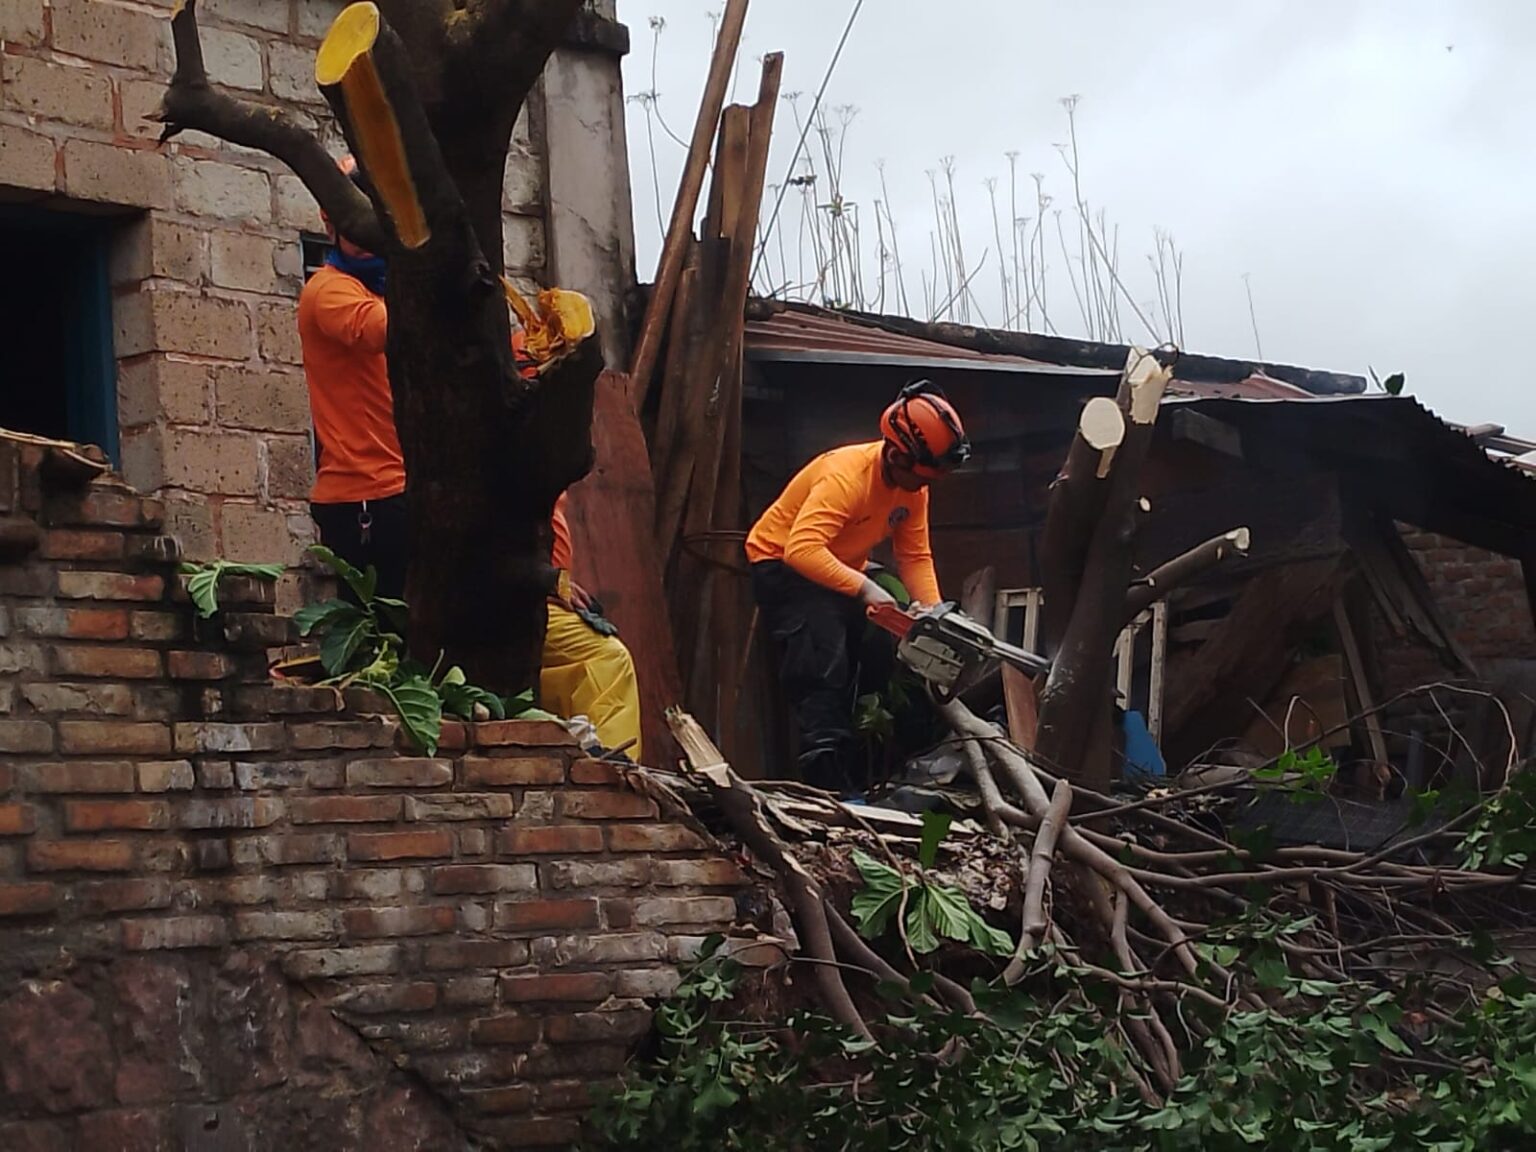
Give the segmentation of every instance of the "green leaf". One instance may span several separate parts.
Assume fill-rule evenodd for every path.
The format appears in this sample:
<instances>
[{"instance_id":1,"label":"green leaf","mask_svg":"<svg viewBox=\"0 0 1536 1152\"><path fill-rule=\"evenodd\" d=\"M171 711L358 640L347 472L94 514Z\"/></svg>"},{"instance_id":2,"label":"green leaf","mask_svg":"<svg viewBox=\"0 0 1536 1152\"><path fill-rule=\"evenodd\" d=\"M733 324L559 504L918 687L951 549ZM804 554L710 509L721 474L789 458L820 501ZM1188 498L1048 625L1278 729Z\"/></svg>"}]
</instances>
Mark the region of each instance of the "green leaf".
<instances>
[{"instance_id":1,"label":"green leaf","mask_svg":"<svg viewBox=\"0 0 1536 1152\"><path fill-rule=\"evenodd\" d=\"M329 567L347 584L362 603L367 604L374 601L377 588L377 571L370 565L366 572L360 571L323 544L310 545L309 552Z\"/></svg>"},{"instance_id":2,"label":"green leaf","mask_svg":"<svg viewBox=\"0 0 1536 1152\"><path fill-rule=\"evenodd\" d=\"M353 623L362 621L365 613L353 603L339 599L332 599L302 606L293 616L300 636L307 637L318 628L346 627Z\"/></svg>"},{"instance_id":3,"label":"green leaf","mask_svg":"<svg viewBox=\"0 0 1536 1152\"><path fill-rule=\"evenodd\" d=\"M917 886L909 903L906 926L909 940L914 950L922 954L937 949L941 937L969 944L981 951L996 955L1012 955L1014 943L1007 933L991 927L972 909L963 893L949 886L935 883L925 883Z\"/></svg>"},{"instance_id":4,"label":"green leaf","mask_svg":"<svg viewBox=\"0 0 1536 1152\"><path fill-rule=\"evenodd\" d=\"M1390 375L1382 382L1383 389L1390 395L1396 396L1402 393L1405 383L1405 373L1398 372Z\"/></svg>"},{"instance_id":5,"label":"green leaf","mask_svg":"<svg viewBox=\"0 0 1536 1152\"><path fill-rule=\"evenodd\" d=\"M734 1089L720 1080L716 1079L706 1084L693 1101L692 1111L695 1117L704 1118L729 1108L740 1099L740 1094Z\"/></svg>"},{"instance_id":6,"label":"green leaf","mask_svg":"<svg viewBox=\"0 0 1536 1152\"><path fill-rule=\"evenodd\" d=\"M1360 1027L1375 1039L1384 1047L1390 1051L1399 1054L1410 1054L1411 1048L1392 1028L1385 1019L1375 1014L1367 1014L1360 1019Z\"/></svg>"},{"instance_id":7,"label":"green leaf","mask_svg":"<svg viewBox=\"0 0 1536 1152\"><path fill-rule=\"evenodd\" d=\"M918 856L920 866L925 869L931 869L935 864L938 847L950 829L953 819L950 813L928 811L922 814L922 836Z\"/></svg>"},{"instance_id":8,"label":"green leaf","mask_svg":"<svg viewBox=\"0 0 1536 1152\"><path fill-rule=\"evenodd\" d=\"M328 628L321 640L321 662L328 675L335 677L351 670L356 656L363 651L373 631L371 620L360 612L354 620ZM370 654L369 663L373 662L374 654Z\"/></svg>"},{"instance_id":9,"label":"green leaf","mask_svg":"<svg viewBox=\"0 0 1536 1152\"><path fill-rule=\"evenodd\" d=\"M216 592L219 575L218 567L214 566L188 576L186 583L187 591L200 617L206 619L214 615L218 610L217 596Z\"/></svg>"},{"instance_id":10,"label":"green leaf","mask_svg":"<svg viewBox=\"0 0 1536 1152\"><path fill-rule=\"evenodd\" d=\"M390 698L412 743L429 756L435 755L441 732L442 702L436 690L424 677L413 677L394 684L379 685L380 689Z\"/></svg>"},{"instance_id":11,"label":"green leaf","mask_svg":"<svg viewBox=\"0 0 1536 1152\"><path fill-rule=\"evenodd\" d=\"M859 849L854 849L853 858L866 886L854 895L850 906L861 934L868 939L875 939L883 933L900 904L903 892L907 886L903 875L885 864L875 860Z\"/></svg>"}]
</instances>

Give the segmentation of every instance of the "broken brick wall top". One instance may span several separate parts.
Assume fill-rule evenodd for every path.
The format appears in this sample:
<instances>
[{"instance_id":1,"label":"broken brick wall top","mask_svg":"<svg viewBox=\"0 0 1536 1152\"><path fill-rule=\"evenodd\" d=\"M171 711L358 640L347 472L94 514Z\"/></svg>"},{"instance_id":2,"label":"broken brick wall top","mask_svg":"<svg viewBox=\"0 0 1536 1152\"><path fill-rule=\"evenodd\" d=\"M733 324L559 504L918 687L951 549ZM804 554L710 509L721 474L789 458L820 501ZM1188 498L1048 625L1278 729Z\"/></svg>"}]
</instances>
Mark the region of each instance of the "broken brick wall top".
<instances>
[{"instance_id":1,"label":"broken brick wall top","mask_svg":"<svg viewBox=\"0 0 1536 1152\"><path fill-rule=\"evenodd\" d=\"M226 581L218 617L197 621L173 574L174 543L160 533L162 506L107 477L88 483L49 450L0 438L0 1053L0 1147L194 1147L216 1127L242 1147L463 1148L470 1132L492 1147L561 1146L575 1136L591 1085L610 1080L649 1021L648 1001L676 984L676 962L735 919L739 869L697 833L659 813L613 766L586 760L559 725L525 722L448 726L437 758L402 751L393 718L353 713L335 690L266 683L267 648L286 639L290 622L273 614L271 585Z\"/></svg>"},{"instance_id":2,"label":"broken brick wall top","mask_svg":"<svg viewBox=\"0 0 1536 1152\"><path fill-rule=\"evenodd\" d=\"M0 200L51 213L86 213L107 224L121 466L135 487L164 497L167 529L192 557L294 563L314 533L305 508L314 461L294 307L304 276L303 236L324 236L317 206L294 174L269 156L191 131L157 147L159 125L151 120L172 71L169 0L3 0L0 14ZM627 41L608 0L597 0L568 46L558 51L515 127L504 186L504 257L509 274L526 289L556 281L591 295L605 335L623 333L622 300L634 267L618 59ZM314 81L314 52L344 0L202 0L200 18L209 77L242 99L286 107L318 131L334 155L345 148Z\"/></svg>"}]
</instances>

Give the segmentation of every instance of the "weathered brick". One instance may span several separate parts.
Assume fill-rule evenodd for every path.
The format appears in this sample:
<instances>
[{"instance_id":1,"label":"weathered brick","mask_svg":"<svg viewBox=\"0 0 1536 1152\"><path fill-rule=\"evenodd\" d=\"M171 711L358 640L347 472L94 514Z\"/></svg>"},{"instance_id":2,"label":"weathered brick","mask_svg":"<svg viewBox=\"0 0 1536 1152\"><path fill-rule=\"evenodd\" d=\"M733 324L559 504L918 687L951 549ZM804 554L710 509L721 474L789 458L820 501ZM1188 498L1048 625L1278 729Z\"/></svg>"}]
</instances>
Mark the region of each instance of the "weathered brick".
<instances>
[{"instance_id":1,"label":"weathered brick","mask_svg":"<svg viewBox=\"0 0 1536 1152\"><path fill-rule=\"evenodd\" d=\"M338 863L344 858L345 843L340 836L328 834L295 834L289 833L250 838L233 841L233 861L240 866L318 864Z\"/></svg>"},{"instance_id":2,"label":"weathered brick","mask_svg":"<svg viewBox=\"0 0 1536 1152\"><path fill-rule=\"evenodd\" d=\"M653 927L675 925L727 925L734 921L736 914L735 900L729 896L710 897L663 897L638 900L634 905L633 920L636 925Z\"/></svg>"},{"instance_id":3,"label":"weathered brick","mask_svg":"<svg viewBox=\"0 0 1536 1152\"><path fill-rule=\"evenodd\" d=\"M127 638L128 621L126 611L120 608L69 608L50 606L15 609L14 613L18 632L38 636L89 640L123 640Z\"/></svg>"},{"instance_id":4,"label":"weathered brick","mask_svg":"<svg viewBox=\"0 0 1536 1152\"><path fill-rule=\"evenodd\" d=\"M511 826L497 833L497 854L515 856L593 853L604 851L602 829L588 825L566 825L540 826Z\"/></svg>"},{"instance_id":5,"label":"weathered brick","mask_svg":"<svg viewBox=\"0 0 1536 1152\"><path fill-rule=\"evenodd\" d=\"M393 741L397 724L393 720L377 719L336 722L321 722L293 725L290 732L292 746L299 750L336 749L344 750L386 747Z\"/></svg>"},{"instance_id":6,"label":"weathered brick","mask_svg":"<svg viewBox=\"0 0 1536 1152\"><path fill-rule=\"evenodd\" d=\"M300 345L294 307L287 301L280 304L268 305L257 305L254 310L258 343L262 360L295 365L302 364L302 350Z\"/></svg>"},{"instance_id":7,"label":"weathered brick","mask_svg":"<svg viewBox=\"0 0 1536 1152\"><path fill-rule=\"evenodd\" d=\"M0 645L0 674L8 675L23 671L35 671L46 667L46 653L42 645L10 643Z\"/></svg>"},{"instance_id":8,"label":"weathered brick","mask_svg":"<svg viewBox=\"0 0 1536 1152\"><path fill-rule=\"evenodd\" d=\"M162 668L160 653L152 649L134 648L121 645L101 646L74 645L54 648L53 669L57 675L112 679L152 679L160 676Z\"/></svg>"},{"instance_id":9,"label":"weathered brick","mask_svg":"<svg viewBox=\"0 0 1536 1152\"><path fill-rule=\"evenodd\" d=\"M348 787L429 788L450 785L453 780L453 764L446 760L401 757L392 759L367 759L351 761L346 770L346 779Z\"/></svg>"},{"instance_id":10,"label":"weathered brick","mask_svg":"<svg viewBox=\"0 0 1536 1152\"><path fill-rule=\"evenodd\" d=\"M129 951L210 948L223 947L228 941L228 929L223 919L216 916L173 916L164 918L124 921L123 926L123 947Z\"/></svg>"},{"instance_id":11,"label":"weathered brick","mask_svg":"<svg viewBox=\"0 0 1536 1152\"><path fill-rule=\"evenodd\" d=\"M199 787L209 790L232 790L235 786L235 782L232 763L227 760L217 760L207 759L198 762L196 766L197 783Z\"/></svg>"},{"instance_id":12,"label":"weathered brick","mask_svg":"<svg viewBox=\"0 0 1536 1152\"><path fill-rule=\"evenodd\" d=\"M231 496L254 496L258 491L260 474L257 439L247 434L170 427L163 434L162 482L170 486ZM246 322L240 307L225 301L203 300L215 313L212 328L203 326L203 321L189 315L184 323L196 325L202 336L188 336L184 342L204 344L205 348L185 349L198 354L243 357L246 353L240 326ZM195 313L205 309L188 305L186 312Z\"/></svg>"},{"instance_id":13,"label":"weathered brick","mask_svg":"<svg viewBox=\"0 0 1536 1152\"><path fill-rule=\"evenodd\" d=\"M369 869L365 870L348 870L333 876L331 886L331 895L337 899L362 899L378 902L398 899L404 892L420 892L425 890L425 875L416 869Z\"/></svg>"},{"instance_id":14,"label":"weathered brick","mask_svg":"<svg viewBox=\"0 0 1536 1152\"><path fill-rule=\"evenodd\" d=\"M625 784L625 777L618 765L603 761L588 759L576 761L570 768L570 783L586 785L619 786Z\"/></svg>"},{"instance_id":15,"label":"weathered brick","mask_svg":"<svg viewBox=\"0 0 1536 1152\"><path fill-rule=\"evenodd\" d=\"M709 846L701 835L684 826L675 824L632 824L618 823L606 828L609 849L614 852L663 853L701 851Z\"/></svg>"},{"instance_id":16,"label":"weathered brick","mask_svg":"<svg viewBox=\"0 0 1536 1152\"><path fill-rule=\"evenodd\" d=\"M600 1001L606 999L612 986L612 977L607 973L551 973L547 974L506 976L501 979L500 989L503 1000L508 1003Z\"/></svg>"},{"instance_id":17,"label":"weathered brick","mask_svg":"<svg viewBox=\"0 0 1536 1152\"><path fill-rule=\"evenodd\" d=\"M292 912L280 911L253 911L237 913L234 918L234 932L236 939L324 940L339 937L341 929L341 915L335 911Z\"/></svg>"},{"instance_id":18,"label":"weathered brick","mask_svg":"<svg viewBox=\"0 0 1536 1152\"><path fill-rule=\"evenodd\" d=\"M260 92L264 86L265 76L260 42L252 37L223 28L204 28L201 32L205 63L210 77L222 85Z\"/></svg>"},{"instance_id":19,"label":"weathered brick","mask_svg":"<svg viewBox=\"0 0 1536 1152\"><path fill-rule=\"evenodd\" d=\"M46 753L52 751L54 735L52 727L47 722L31 720L0 720L0 753Z\"/></svg>"},{"instance_id":20,"label":"weathered brick","mask_svg":"<svg viewBox=\"0 0 1536 1152\"><path fill-rule=\"evenodd\" d=\"M164 579L157 575L134 575L113 572L61 571L57 577L58 595L63 598L114 600L151 601L162 599L164 591Z\"/></svg>"},{"instance_id":21,"label":"weathered brick","mask_svg":"<svg viewBox=\"0 0 1536 1152\"><path fill-rule=\"evenodd\" d=\"M506 786L559 784L565 781L565 761L558 757L526 757L514 758L467 756L460 761L462 783L468 786Z\"/></svg>"},{"instance_id":22,"label":"weathered brick","mask_svg":"<svg viewBox=\"0 0 1536 1152\"><path fill-rule=\"evenodd\" d=\"M445 1005L451 1007L474 1006L484 1006L494 1003L496 992L496 978L489 976L452 978L444 982L442 988L442 1000Z\"/></svg>"},{"instance_id":23,"label":"weathered brick","mask_svg":"<svg viewBox=\"0 0 1536 1152\"><path fill-rule=\"evenodd\" d=\"M297 824L334 823L362 823L395 822L400 819L402 806L401 798L393 796L336 796L332 797L297 798L290 802L290 819Z\"/></svg>"},{"instance_id":24,"label":"weathered brick","mask_svg":"<svg viewBox=\"0 0 1536 1152\"><path fill-rule=\"evenodd\" d=\"M472 1042L478 1045L534 1044L540 1039L543 1022L540 1016L510 1013L476 1019L471 1023L470 1034Z\"/></svg>"},{"instance_id":25,"label":"weathered brick","mask_svg":"<svg viewBox=\"0 0 1536 1152\"><path fill-rule=\"evenodd\" d=\"M264 685L260 686L243 686L236 691L236 706L240 711L253 716L281 716L336 712L340 708L340 696L334 688L327 687L292 685Z\"/></svg>"},{"instance_id":26,"label":"weathered brick","mask_svg":"<svg viewBox=\"0 0 1536 1152\"><path fill-rule=\"evenodd\" d=\"M658 814L654 802L633 792L616 791L571 791L562 793L558 799L562 816L575 819L604 820L655 819Z\"/></svg>"},{"instance_id":27,"label":"weathered brick","mask_svg":"<svg viewBox=\"0 0 1536 1152\"><path fill-rule=\"evenodd\" d=\"M297 761L241 761L234 764L237 787L245 791L260 791L295 788L339 788L342 783L343 765L336 760Z\"/></svg>"},{"instance_id":28,"label":"weathered brick","mask_svg":"<svg viewBox=\"0 0 1536 1152\"><path fill-rule=\"evenodd\" d=\"M164 514L163 507L159 501L126 489L111 487L99 483L72 497L62 496L50 501L46 512L51 523L92 527L160 527Z\"/></svg>"},{"instance_id":29,"label":"weathered brick","mask_svg":"<svg viewBox=\"0 0 1536 1152\"><path fill-rule=\"evenodd\" d=\"M170 1132L170 1113L166 1111L111 1110L81 1115L79 1122L79 1147L104 1150L113 1149L119 1152L155 1152L172 1147Z\"/></svg>"},{"instance_id":30,"label":"weathered brick","mask_svg":"<svg viewBox=\"0 0 1536 1152\"><path fill-rule=\"evenodd\" d=\"M174 725L175 744L177 751L191 753L227 753L277 750L283 748L285 735L283 724L277 723L239 723L205 722Z\"/></svg>"},{"instance_id":31,"label":"weathered brick","mask_svg":"<svg viewBox=\"0 0 1536 1152\"><path fill-rule=\"evenodd\" d=\"M412 831L408 832L352 833L347 837L348 855L354 860L377 861L398 859L444 857L451 856L453 851L453 837L448 831Z\"/></svg>"},{"instance_id":32,"label":"weathered brick","mask_svg":"<svg viewBox=\"0 0 1536 1152\"><path fill-rule=\"evenodd\" d=\"M594 899L571 899L567 900L539 900L516 902L498 902L495 909L495 927L497 931L571 930L598 927L598 902Z\"/></svg>"},{"instance_id":33,"label":"weathered brick","mask_svg":"<svg viewBox=\"0 0 1536 1152\"><path fill-rule=\"evenodd\" d=\"M515 813L514 797L505 793L456 793L436 796L407 796L405 803L405 818L410 821L433 821L498 820L510 818Z\"/></svg>"},{"instance_id":34,"label":"weathered brick","mask_svg":"<svg viewBox=\"0 0 1536 1152\"><path fill-rule=\"evenodd\" d=\"M171 642L183 638L186 629L183 618L173 611L131 611L129 615L129 635L131 639L142 642Z\"/></svg>"},{"instance_id":35,"label":"weathered brick","mask_svg":"<svg viewBox=\"0 0 1536 1152\"><path fill-rule=\"evenodd\" d=\"M169 22L153 13L90 0L52 0L52 22L53 46L57 51L116 66L156 72L165 60L164 52L169 46Z\"/></svg>"},{"instance_id":36,"label":"weathered brick","mask_svg":"<svg viewBox=\"0 0 1536 1152\"><path fill-rule=\"evenodd\" d=\"M157 761L144 762L137 765L137 772L139 791L149 793L163 793L173 791L188 791L194 787L193 766L189 760Z\"/></svg>"},{"instance_id":37,"label":"weathered brick","mask_svg":"<svg viewBox=\"0 0 1536 1152\"><path fill-rule=\"evenodd\" d=\"M278 41L272 43L269 50L270 70L270 82L273 94L282 100L316 103L321 99L315 79L314 56L310 50Z\"/></svg>"},{"instance_id":38,"label":"weathered brick","mask_svg":"<svg viewBox=\"0 0 1536 1152\"><path fill-rule=\"evenodd\" d=\"M41 915L53 911L59 903L59 892L55 885L43 882L0 884L0 918Z\"/></svg>"},{"instance_id":39,"label":"weathered brick","mask_svg":"<svg viewBox=\"0 0 1536 1152\"><path fill-rule=\"evenodd\" d=\"M71 801L64 804L64 827L73 832L109 830L148 830L170 828L170 806L164 801L123 800L119 801Z\"/></svg>"},{"instance_id":40,"label":"weathered brick","mask_svg":"<svg viewBox=\"0 0 1536 1152\"><path fill-rule=\"evenodd\" d=\"M164 724L111 720L61 720L58 724L60 750L66 754L79 755L104 754L133 755L154 755L168 753L171 749L170 729Z\"/></svg>"},{"instance_id":41,"label":"weathered brick","mask_svg":"<svg viewBox=\"0 0 1536 1152\"><path fill-rule=\"evenodd\" d=\"M629 1043L649 1032L653 1013L642 1009L585 1013L550 1017L546 1035L551 1042L559 1044L582 1043Z\"/></svg>"},{"instance_id":42,"label":"weathered brick","mask_svg":"<svg viewBox=\"0 0 1536 1152\"><path fill-rule=\"evenodd\" d=\"M341 949L304 950L291 953L283 958L283 968L292 977L298 979L339 978L352 976L385 974L399 970L403 960L401 948L395 945L373 945Z\"/></svg>"},{"instance_id":43,"label":"weathered brick","mask_svg":"<svg viewBox=\"0 0 1536 1152\"><path fill-rule=\"evenodd\" d=\"M135 866L135 854L131 842L97 839L76 841L31 841L27 847L27 867L34 871L129 871Z\"/></svg>"},{"instance_id":44,"label":"weathered brick","mask_svg":"<svg viewBox=\"0 0 1536 1152\"><path fill-rule=\"evenodd\" d=\"M464 828L457 831L457 838L460 855L469 857L488 856L491 851L491 835L489 831L481 828Z\"/></svg>"},{"instance_id":45,"label":"weathered brick","mask_svg":"<svg viewBox=\"0 0 1536 1152\"><path fill-rule=\"evenodd\" d=\"M261 224L270 222L272 209L270 184L267 173L217 160L191 160L183 156L175 169L175 198L177 207L183 212L204 218L223 218ZM270 246L267 259L270 268Z\"/></svg>"},{"instance_id":46,"label":"weathered brick","mask_svg":"<svg viewBox=\"0 0 1536 1152\"><path fill-rule=\"evenodd\" d=\"M681 981L681 975L672 967L622 972L618 973L615 982L615 994L623 998L664 999L673 994Z\"/></svg>"},{"instance_id":47,"label":"weathered brick","mask_svg":"<svg viewBox=\"0 0 1536 1152\"><path fill-rule=\"evenodd\" d=\"M133 792L135 772L132 762L97 762L75 761L23 765L20 772L22 788L27 791L45 793L100 793Z\"/></svg>"},{"instance_id":48,"label":"weathered brick","mask_svg":"<svg viewBox=\"0 0 1536 1152\"><path fill-rule=\"evenodd\" d=\"M189 650L168 652L166 656L167 670L173 680L211 681L222 680L233 672L234 666L227 656L217 652Z\"/></svg>"},{"instance_id":49,"label":"weathered brick","mask_svg":"<svg viewBox=\"0 0 1536 1152\"><path fill-rule=\"evenodd\" d=\"M424 957L425 967L430 970L495 969L515 967L527 963L528 947L524 941L492 941L458 940L453 942L428 944Z\"/></svg>"},{"instance_id":50,"label":"weathered brick","mask_svg":"<svg viewBox=\"0 0 1536 1152\"><path fill-rule=\"evenodd\" d=\"M267 489L272 500L293 500L306 499L311 489L315 473L314 453L308 437L274 435L266 439L267 463ZM441 748L448 749L453 745L440 743Z\"/></svg>"},{"instance_id":51,"label":"weathered brick","mask_svg":"<svg viewBox=\"0 0 1536 1152\"><path fill-rule=\"evenodd\" d=\"M18 125L0 125L0 169L5 172L7 183L15 187L37 190L52 191L57 183L56 156L57 145L49 137L29 131Z\"/></svg>"},{"instance_id":52,"label":"weathered brick","mask_svg":"<svg viewBox=\"0 0 1536 1152\"><path fill-rule=\"evenodd\" d=\"M123 533L116 532L70 529L50 529L44 533L40 554L44 559L67 560L113 560L122 558L125 549Z\"/></svg>"},{"instance_id":53,"label":"weathered brick","mask_svg":"<svg viewBox=\"0 0 1536 1152\"><path fill-rule=\"evenodd\" d=\"M119 204L140 208L167 209L171 204L171 170L169 158L154 151L129 149L116 144L107 144L78 139L68 139L63 146L63 188L67 194L78 199ZM120 354L130 355L148 348L118 348Z\"/></svg>"},{"instance_id":54,"label":"weathered brick","mask_svg":"<svg viewBox=\"0 0 1536 1152\"><path fill-rule=\"evenodd\" d=\"M438 987L428 982L403 983L369 985L352 988L330 1002L337 1009L360 1014L409 1013L428 1011L436 1007L438 1000Z\"/></svg>"},{"instance_id":55,"label":"weathered brick","mask_svg":"<svg viewBox=\"0 0 1536 1152\"><path fill-rule=\"evenodd\" d=\"M595 1078L610 1076L622 1070L629 1057L629 1044L610 1044L602 1045L589 1043L579 1046L547 1047L531 1054L526 1066L528 1077L537 1079L580 1076Z\"/></svg>"},{"instance_id":56,"label":"weathered brick","mask_svg":"<svg viewBox=\"0 0 1536 1152\"><path fill-rule=\"evenodd\" d=\"M541 878L546 887L553 890L590 889L643 886L651 882L653 861L647 858L631 858L615 861L556 861L544 862L539 865Z\"/></svg>"},{"instance_id":57,"label":"weathered brick","mask_svg":"<svg viewBox=\"0 0 1536 1152\"><path fill-rule=\"evenodd\" d=\"M537 966L580 967L601 964L630 964L663 959L666 954L666 937L658 933L627 933L616 935L587 935L537 939L532 942L531 959Z\"/></svg>"},{"instance_id":58,"label":"weathered brick","mask_svg":"<svg viewBox=\"0 0 1536 1152\"><path fill-rule=\"evenodd\" d=\"M507 720L476 723L473 727L472 739L475 745L482 747L575 747L576 741L562 724L554 721Z\"/></svg>"},{"instance_id":59,"label":"weathered brick","mask_svg":"<svg viewBox=\"0 0 1536 1152\"><path fill-rule=\"evenodd\" d=\"M0 836L11 836L28 835L35 831L36 825L35 811L32 806L18 803L0 803Z\"/></svg>"},{"instance_id":60,"label":"weathered brick","mask_svg":"<svg viewBox=\"0 0 1536 1152\"><path fill-rule=\"evenodd\" d=\"M218 420L225 425L271 431L299 432L308 430L310 419L308 397L303 375L298 371L274 368L258 370L231 366L215 369L214 376Z\"/></svg>"},{"instance_id":61,"label":"weathered brick","mask_svg":"<svg viewBox=\"0 0 1536 1152\"><path fill-rule=\"evenodd\" d=\"M0 0L0 39L14 45L36 46L42 43L46 29L44 0Z\"/></svg>"},{"instance_id":62,"label":"weathered brick","mask_svg":"<svg viewBox=\"0 0 1536 1152\"><path fill-rule=\"evenodd\" d=\"M173 889L169 880L158 878L137 878L120 880L106 880L73 885L74 904L78 912L89 915L98 915L165 908L171 904Z\"/></svg>"},{"instance_id":63,"label":"weathered brick","mask_svg":"<svg viewBox=\"0 0 1536 1152\"><path fill-rule=\"evenodd\" d=\"M287 174L278 174L274 179L276 214L275 222L280 226L302 231L315 232L324 231L318 206L311 195L298 178Z\"/></svg>"},{"instance_id":64,"label":"weathered brick","mask_svg":"<svg viewBox=\"0 0 1536 1152\"><path fill-rule=\"evenodd\" d=\"M239 797L219 800L188 800L178 803L175 815L177 827L195 829L225 828L248 829L267 827L281 819L285 809L284 801L263 797Z\"/></svg>"},{"instance_id":65,"label":"weathered brick","mask_svg":"<svg viewBox=\"0 0 1536 1152\"><path fill-rule=\"evenodd\" d=\"M738 866L732 861L724 859L704 859L700 860L653 860L653 879L656 884L664 886L728 887L740 886L746 882L745 877Z\"/></svg>"},{"instance_id":66,"label":"weathered brick","mask_svg":"<svg viewBox=\"0 0 1536 1152\"><path fill-rule=\"evenodd\" d=\"M41 119L60 121L79 126L111 130L114 118L111 78L94 70L78 65L56 64L32 57L6 55L3 59L3 80L6 105Z\"/></svg>"},{"instance_id":67,"label":"weathered brick","mask_svg":"<svg viewBox=\"0 0 1536 1152\"><path fill-rule=\"evenodd\" d=\"M246 233L217 231L211 234L211 279L214 284L237 290L269 294L276 292L277 280L274 257L276 243L268 237ZM219 417L222 422L232 422L222 407L222 396Z\"/></svg>"},{"instance_id":68,"label":"weathered brick","mask_svg":"<svg viewBox=\"0 0 1536 1152\"><path fill-rule=\"evenodd\" d=\"M343 911L344 927L348 935L357 938L395 937L439 934L452 931L456 920L454 909L450 907L418 907L350 908Z\"/></svg>"},{"instance_id":69,"label":"weathered brick","mask_svg":"<svg viewBox=\"0 0 1536 1152\"><path fill-rule=\"evenodd\" d=\"M432 890L439 895L449 895L514 891L534 891L537 887L537 873L533 865L455 865L433 868L431 875Z\"/></svg>"}]
</instances>

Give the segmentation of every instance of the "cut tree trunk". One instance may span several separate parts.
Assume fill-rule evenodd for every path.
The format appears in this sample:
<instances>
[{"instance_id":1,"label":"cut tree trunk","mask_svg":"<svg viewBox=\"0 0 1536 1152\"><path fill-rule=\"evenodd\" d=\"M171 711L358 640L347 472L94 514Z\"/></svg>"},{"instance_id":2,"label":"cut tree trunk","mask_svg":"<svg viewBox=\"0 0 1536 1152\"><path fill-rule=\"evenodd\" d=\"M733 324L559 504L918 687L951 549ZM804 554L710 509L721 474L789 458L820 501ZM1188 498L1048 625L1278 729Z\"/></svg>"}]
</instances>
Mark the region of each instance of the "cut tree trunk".
<instances>
[{"instance_id":1,"label":"cut tree trunk","mask_svg":"<svg viewBox=\"0 0 1536 1152\"><path fill-rule=\"evenodd\" d=\"M508 695L536 685L541 658L554 501L592 466L591 422L595 381L603 365L595 338L586 339L531 380L519 376L510 351L511 326L502 286L502 186L511 132L528 92L580 7L580 0L489 0L478 5L361 3L343 9L320 51L316 75L369 186L366 198L342 174L315 136L278 110L242 102L209 86L196 23L196 0L184 0L172 19L178 66L160 112L168 136L190 128L270 153L293 168L343 235L383 256L388 265L389 371L408 483L412 538L407 593L411 606L408 648L420 661L462 665L471 680Z\"/></svg>"}]
</instances>

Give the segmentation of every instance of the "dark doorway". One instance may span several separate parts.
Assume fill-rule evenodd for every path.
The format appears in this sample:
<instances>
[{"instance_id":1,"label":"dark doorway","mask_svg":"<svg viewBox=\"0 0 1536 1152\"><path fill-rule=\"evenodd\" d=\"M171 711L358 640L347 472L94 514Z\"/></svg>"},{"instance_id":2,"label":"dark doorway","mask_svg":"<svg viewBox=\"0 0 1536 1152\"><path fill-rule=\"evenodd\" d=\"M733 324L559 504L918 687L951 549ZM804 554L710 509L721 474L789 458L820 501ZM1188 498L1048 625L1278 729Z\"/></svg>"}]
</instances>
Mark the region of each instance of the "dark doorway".
<instances>
[{"instance_id":1,"label":"dark doorway","mask_svg":"<svg viewBox=\"0 0 1536 1152\"><path fill-rule=\"evenodd\" d=\"M0 426L44 436L98 444L117 462L118 432L108 253L112 222L103 218L37 210L0 211L0 250L6 261L5 275L0 276Z\"/></svg>"}]
</instances>

